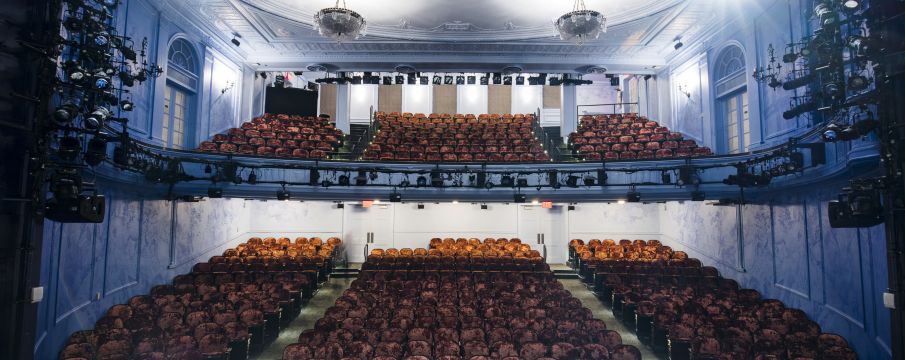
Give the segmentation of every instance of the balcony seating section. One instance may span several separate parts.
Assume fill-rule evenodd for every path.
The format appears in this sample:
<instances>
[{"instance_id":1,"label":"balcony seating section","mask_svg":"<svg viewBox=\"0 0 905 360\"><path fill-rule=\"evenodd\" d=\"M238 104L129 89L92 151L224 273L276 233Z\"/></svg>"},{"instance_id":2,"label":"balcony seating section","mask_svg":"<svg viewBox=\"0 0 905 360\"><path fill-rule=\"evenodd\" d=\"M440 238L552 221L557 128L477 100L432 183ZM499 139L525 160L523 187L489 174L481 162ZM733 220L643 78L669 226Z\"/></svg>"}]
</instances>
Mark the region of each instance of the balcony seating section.
<instances>
[{"instance_id":1,"label":"balcony seating section","mask_svg":"<svg viewBox=\"0 0 905 360\"><path fill-rule=\"evenodd\" d=\"M308 117L270 114L266 114L249 122L245 122L238 128L229 129L226 134L217 134L209 141L202 142L198 149L203 152L230 154L253 155L265 157L293 158L304 159L325 159L329 158L329 153L340 147L343 133L325 118Z\"/></svg>"},{"instance_id":2,"label":"balcony seating section","mask_svg":"<svg viewBox=\"0 0 905 360\"><path fill-rule=\"evenodd\" d=\"M711 149L704 147L699 147L694 140L686 140L681 133L673 132L657 123L639 115L630 113L610 115L586 115L582 116L577 130L568 137L572 150L583 156L585 161L609 160L664 159L698 157L712 155Z\"/></svg>"},{"instance_id":3,"label":"balcony seating section","mask_svg":"<svg viewBox=\"0 0 905 360\"><path fill-rule=\"evenodd\" d=\"M266 342L275 339L280 329L299 314L304 301L311 297L319 282L328 276L333 257L342 243L339 239L299 238L293 243L287 238L251 238L248 242L194 266L190 274L175 276L172 284L154 286L148 295L133 296L126 304L115 305L89 330L78 331L71 335L60 354L60 359L212 359L227 360L248 359L249 353L261 349Z\"/></svg>"},{"instance_id":4,"label":"balcony seating section","mask_svg":"<svg viewBox=\"0 0 905 360\"><path fill-rule=\"evenodd\" d=\"M494 262L493 267L482 267L463 262L463 258L439 254L439 249L402 249L397 252L388 250L372 252L360 275L310 331L306 330L299 336L298 343L288 346L283 353L283 360L323 359L328 360L351 359L468 360L503 359L509 360L588 359L641 359L638 348L623 344L618 332L610 330L562 286L542 260L530 271L518 264L532 264L529 258L515 258L494 254L489 257L469 257ZM375 258L391 261L375 267Z\"/></svg>"},{"instance_id":5,"label":"balcony seating section","mask_svg":"<svg viewBox=\"0 0 905 360\"><path fill-rule=\"evenodd\" d=\"M592 286L603 302L610 305L615 316L635 330L640 340L671 359L821 359L844 360L857 359L856 355L841 336L822 332L820 326L809 318L802 310L788 308L779 300L763 299L757 290L741 288L736 281L721 277L716 268L704 266L697 260L680 251L675 251L655 240L591 240L586 244L580 239L570 241L570 264L580 269L579 273L588 286Z\"/></svg>"},{"instance_id":6,"label":"balcony seating section","mask_svg":"<svg viewBox=\"0 0 905 360\"><path fill-rule=\"evenodd\" d=\"M452 162L539 162L551 160L534 134L534 115L513 114L484 114L477 116L470 114L466 115L434 114L427 116L423 114L395 113L386 114L378 112L376 116L380 129L364 153L363 159L375 161Z\"/></svg>"}]
</instances>

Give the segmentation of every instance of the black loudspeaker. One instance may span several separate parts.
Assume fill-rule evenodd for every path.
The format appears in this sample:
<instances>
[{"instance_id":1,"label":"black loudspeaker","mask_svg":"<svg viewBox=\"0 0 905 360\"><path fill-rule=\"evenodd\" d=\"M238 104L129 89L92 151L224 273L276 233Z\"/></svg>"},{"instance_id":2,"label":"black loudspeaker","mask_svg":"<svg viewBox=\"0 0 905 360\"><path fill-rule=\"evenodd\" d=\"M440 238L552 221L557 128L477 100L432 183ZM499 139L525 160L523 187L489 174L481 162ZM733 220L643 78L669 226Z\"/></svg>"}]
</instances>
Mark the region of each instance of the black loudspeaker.
<instances>
[{"instance_id":1,"label":"black loudspeaker","mask_svg":"<svg viewBox=\"0 0 905 360\"><path fill-rule=\"evenodd\" d=\"M78 197L70 199L53 199L49 202L46 214L46 218L50 220L62 223L103 223L105 215L105 199L103 195L79 195Z\"/></svg>"}]
</instances>

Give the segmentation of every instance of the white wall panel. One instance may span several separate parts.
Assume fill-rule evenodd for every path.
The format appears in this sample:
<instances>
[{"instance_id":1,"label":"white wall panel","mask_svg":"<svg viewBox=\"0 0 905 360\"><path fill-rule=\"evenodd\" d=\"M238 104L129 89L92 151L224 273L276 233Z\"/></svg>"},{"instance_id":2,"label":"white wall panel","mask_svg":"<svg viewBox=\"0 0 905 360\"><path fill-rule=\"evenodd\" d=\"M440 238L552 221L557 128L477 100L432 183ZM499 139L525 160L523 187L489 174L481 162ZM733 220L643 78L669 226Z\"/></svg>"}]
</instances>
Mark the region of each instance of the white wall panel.
<instances>
[{"instance_id":1,"label":"white wall panel","mask_svg":"<svg viewBox=\"0 0 905 360\"><path fill-rule=\"evenodd\" d=\"M350 117L350 123L355 124L367 124L370 120L371 109L377 109L378 103L378 85L364 84L359 85L351 85L350 96L350 107L349 111Z\"/></svg>"},{"instance_id":2,"label":"white wall panel","mask_svg":"<svg viewBox=\"0 0 905 360\"><path fill-rule=\"evenodd\" d=\"M432 91L433 87L430 85L403 85L402 92L402 112L421 113L428 114L432 112Z\"/></svg>"},{"instance_id":3,"label":"white wall panel","mask_svg":"<svg viewBox=\"0 0 905 360\"><path fill-rule=\"evenodd\" d=\"M488 113L488 90L487 86L477 85L461 85L457 87L457 112L461 114L474 114L476 115Z\"/></svg>"},{"instance_id":4,"label":"white wall panel","mask_svg":"<svg viewBox=\"0 0 905 360\"><path fill-rule=\"evenodd\" d=\"M656 205L630 204L579 204L574 211L567 211L565 206L557 204L553 209L543 209L540 205L490 203L488 210L482 210L479 204L425 203L425 208L419 210L416 203L377 203L367 210L357 203L347 202L343 210L331 202L310 202L248 201L249 213L249 236L304 236L340 236L346 245L346 252L350 261L359 262L364 260L366 233L375 233L375 242L369 248L408 248L426 247L430 239L436 237L468 238L503 237L518 237L534 249L543 250L537 243L537 234L545 234L548 262L561 263L566 260L568 241L574 238L589 240L593 238L634 239L660 239L659 210Z\"/></svg>"},{"instance_id":5,"label":"white wall panel","mask_svg":"<svg viewBox=\"0 0 905 360\"><path fill-rule=\"evenodd\" d=\"M543 106L543 86L512 86L512 108L511 112L514 114L520 113L524 114L535 113Z\"/></svg>"}]
</instances>

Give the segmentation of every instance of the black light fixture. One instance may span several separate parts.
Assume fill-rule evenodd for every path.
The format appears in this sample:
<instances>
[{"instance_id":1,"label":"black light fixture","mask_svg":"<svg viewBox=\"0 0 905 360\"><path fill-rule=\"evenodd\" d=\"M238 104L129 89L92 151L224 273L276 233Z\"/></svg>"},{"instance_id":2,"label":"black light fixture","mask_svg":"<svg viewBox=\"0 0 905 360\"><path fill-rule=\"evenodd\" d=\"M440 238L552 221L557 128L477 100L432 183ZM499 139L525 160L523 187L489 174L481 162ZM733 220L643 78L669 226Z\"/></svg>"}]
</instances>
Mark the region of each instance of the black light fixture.
<instances>
[{"instance_id":1,"label":"black light fixture","mask_svg":"<svg viewBox=\"0 0 905 360\"><path fill-rule=\"evenodd\" d=\"M286 201L290 200L291 196L291 193L283 187L282 189L277 192L277 199L280 201Z\"/></svg>"},{"instance_id":2,"label":"black light fixture","mask_svg":"<svg viewBox=\"0 0 905 360\"><path fill-rule=\"evenodd\" d=\"M641 193L633 190L627 193L626 197L626 201L630 203L637 203L641 201Z\"/></svg>"},{"instance_id":3,"label":"black light fixture","mask_svg":"<svg viewBox=\"0 0 905 360\"><path fill-rule=\"evenodd\" d=\"M363 186L367 185L368 181L368 177L367 172L363 170L359 170L356 177L355 178L355 185L358 186Z\"/></svg>"},{"instance_id":4,"label":"black light fixture","mask_svg":"<svg viewBox=\"0 0 905 360\"><path fill-rule=\"evenodd\" d=\"M702 191L695 191L691 192L691 200L694 201L704 201L706 198L705 193Z\"/></svg>"},{"instance_id":5,"label":"black light fixture","mask_svg":"<svg viewBox=\"0 0 905 360\"><path fill-rule=\"evenodd\" d=\"M430 174L430 178L431 186L436 187L443 187L444 183L444 181L442 177L442 175L439 170L435 169L436 170L432 170Z\"/></svg>"},{"instance_id":6,"label":"black light fixture","mask_svg":"<svg viewBox=\"0 0 905 360\"><path fill-rule=\"evenodd\" d=\"M316 169L310 169L309 172L309 185L311 186L315 186L319 185L320 181L320 172Z\"/></svg>"},{"instance_id":7,"label":"black light fixture","mask_svg":"<svg viewBox=\"0 0 905 360\"><path fill-rule=\"evenodd\" d=\"M581 177L574 175L569 175L566 180L566 185L571 188L577 188L578 186L578 181Z\"/></svg>"},{"instance_id":8,"label":"black light fixture","mask_svg":"<svg viewBox=\"0 0 905 360\"><path fill-rule=\"evenodd\" d=\"M515 193L513 199L514 203L526 203L527 198L525 194L517 193L516 195Z\"/></svg>"},{"instance_id":9,"label":"black light fixture","mask_svg":"<svg viewBox=\"0 0 905 360\"><path fill-rule=\"evenodd\" d=\"M489 207L488 206L486 203L482 203L480 206L481 209L484 210L488 210Z\"/></svg>"},{"instance_id":10,"label":"black light fixture","mask_svg":"<svg viewBox=\"0 0 905 360\"><path fill-rule=\"evenodd\" d=\"M569 211L573 211L576 210L576 206L571 204L567 206L567 210Z\"/></svg>"},{"instance_id":11,"label":"black light fixture","mask_svg":"<svg viewBox=\"0 0 905 360\"><path fill-rule=\"evenodd\" d=\"M425 205L422 203L420 203L417 205L417 209L421 210L425 209Z\"/></svg>"},{"instance_id":12,"label":"black light fixture","mask_svg":"<svg viewBox=\"0 0 905 360\"><path fill-rule=\"evenodd\" d=\"M207 174L211 174L213 172L211 164L206 164L204 169L204 173Z\"/></svg>"},{"instance_id":13,"label":"black light fixture","mask_svg":"<svg viewBox=\"0 0 905 360\"><path fill-rule=\"evenodd\" d=\"M678 50L684 46L683 42L679 41L677 41L674 45L674 49L677 50Z\"/></svg>"},{"instance_id":14,"label":"black light fixture","mask_svg":"<svg viewBox=\"0 0 905 360\"><path fill-rule=\"evenodd\" d=\"M423 175L421 175L416 179L416 183L417 187L426 187L427 185L427 178Z\"/></svg>"},{"instance_id":15,"label":"black light fixture","mask_svg":"<svg viewBox=\"0 0 905 360\"><path fill-rule=\"evenodd\" d=\"M527 178L519 176L516 182L518 187L528 187L528 182Z\"/></svg>"},{"instance_id":16,"label":"black light fixture","mask_svg":"<svg viewBox=\"0 0 905 360\"><path fill-rule=\"evenodd\" d=\"M679 169L679 175L676 183L680 186L693 185L697 185L700 183L700 179L697 173L697 169L692 166L684 166Z\"/></svg>"},{"instance_id":17,"label":"black light fixture","mask_svg":"<svg viewBox=\"0 0 905 360\"><path fill-rule=\"evenodd\" d=\"M58 107L54 113L54 119L58 125L65 125L69 123L77 117L79 112L79 107L77 106L75 101L70 99L70 100L65 101L62 105Z\"/></svg>"},{"instance_id":18,"label":"black light fixture","mask_svg":"<svg viewBox=\"0 0 905 360\"><path fill-rule=\"evenodd\" d=\"M583 181L584 185L590 187L590 186L594 186L597 182L597 178L594 177L590 175L586 175L583 177Z\"/></svg>"},{"instance_id":19,"label":"black light fixture","mask_svg":"<svg viewBox=\"0 0 905 360\"><path fill-rule=\"evenodd\" d=\"M221 188L210 187L209 189L208 187L208 197L213 199L216 198L222 198L223 196L223 189Z\"/></svg>"},{"instance_id":20,"label":"black light fixture","mask_svg":"<svg viewBox=\"0 0 905 360\"><path fill-rule=\"evenodd\" d=\"M350 179L348 175L344 174L343 174L338 177L338 182L339 186L350 186Z\"/></svg>"},{"instance_id":21,"label":"black light fixture","mask_svg":"<svg viewBox=\"0 0 905 360\"><path fill-rule=\"evenodd\" d=\"M242 44L241 43L238 39L242 37L241 36L238 32L233 32L233 38L231 39L231 43L235 46L238 47Z\"/></svg>"},{"instance_id":22,"label":"black light fixture","mask_svg":"<svg viewBox=\"0 0 905 360\"><path fill-rule=\"evenodd\" d=\"M253 185L257 183L257 175L253 169L249 174L247 178L247 183Z\"/></svg>"},{"instance_id":23,"label":"black light fixture","mask_svg":"<svg viewBox=\"0 0 905 360\"><path fill-rule=\"evenodd\" d=\"M120 108L124 111L133 111L134 109L134 102L133 104L130 100L126 99L127 100L122 100L120 104Z\"/></svg>"},{"instance_id":24,"label":"black light fixture","mask_svg":"<svg viewBox=\"0 0 905 360\"><path fill-rule=\"evenodd\" d=\"M78 138L70 136L60 138L59 144L59 148L57 153L60 158L65 161L74 161L78 156L82 148L81 143Z\"/></svg>"},{"instance_id":25,"label":"black light fixture","mask_svg":"<svg viewBox=\"0 0 905 360\"><path fill-rule=\"evenodd\" d=\"M605 169L599 169L598 172L597 180L598 180L600 186L605 186L608 182L608 175Z\"/></svg>"},{"instance_id":26,"label":"black light fixture","mask_svg":"<svg viewBox=\"0 0 905 360\"><path fill-rule=\"evenodd\" d=\"M399 193L394 192L389 195L389 201L392 203L398 203L402 201L402 195Z\"/></svg>"},{"instance_id":27,"label":"black light fixture","mask_svg":"<svg viewBox=\"0 0 905 360\"><path fill-rule=\"evenodd\" d=\"M783 119L790 120L796 118L801 115L817 110L819 106L816 100L812 100L794 107L787 111L783 112Z\"/></svg>"},{"instance_id":28,"label":"black light fixture","mask_svg":"<svg viewBox=\"0 0 905 360\"><path fill-rule=\"evenodd\" d=\"M672 177L670 173L668 171L664 170L661 174L661 180L662 184L667 185L673 184L672 183Z\"/></svg>"},{"instance_id":29,"label":"black light fixture","mask_svg":"<svg viewBox=\"0 0 905 360\"><path fill-rule=\"evenodd\" d=\"M434 75L432 79L433 86L434 85L442 85L443 81L443 78L439 75Z\"/></svg>"},{"instance_id":30,"label":"black light fixture","mask_svg":"<svg viewBox=\"0 0 905 360\"><path fill-rule=\"evenodd\" d=\"M95 136L90 140L88 142L84 158L86 163L92 166L96 166L100 164L107 159L107 141L99 136Z\"/></svg>"},{"instance_id":31,"label":"black light fixture","mask_svg":"<svg viewBox=\"0 0 905 360\"><path fill-rule=\"evenodd\" d=\"M104 107L97 107L92 113L85 117L84 122L84 127L89 130L97 130L101 129L104 125L107 119L112 116L111 112L108 108Z\"/></svg>"},{"instance_id":32,"label":"black light fixture","mask_svg":"<svg viewBox=\"0 0 905 360\"><path fill-rule=\"evenodd\" d=\"M857 74L850 76L847 83L849 90L854 91L861 91L866 89L869 85L869 79L861 74Z\"/></svg>"},{"instance_id":33,"label":"black light fixture","mask_svg":"<svg viewBox=\"0 0 905 360\"><path fill-rule=\"evenodd\" d=\"M503 187L514 187L515 183L513 177L510 175L504 175L501 177L500 186Z\"/></svg>"},{"instance_id":34,"label":"black light fixture","mask_svg":"<svg viewBox=\"0 0 905 360\"><path fill-rule=\"evenodd\" d=\"M549 185L554 189L559 189L561 185L560 186L558 175L558 171L554 170L553 170L547 173Z\"/></svg>"}]
</instances>

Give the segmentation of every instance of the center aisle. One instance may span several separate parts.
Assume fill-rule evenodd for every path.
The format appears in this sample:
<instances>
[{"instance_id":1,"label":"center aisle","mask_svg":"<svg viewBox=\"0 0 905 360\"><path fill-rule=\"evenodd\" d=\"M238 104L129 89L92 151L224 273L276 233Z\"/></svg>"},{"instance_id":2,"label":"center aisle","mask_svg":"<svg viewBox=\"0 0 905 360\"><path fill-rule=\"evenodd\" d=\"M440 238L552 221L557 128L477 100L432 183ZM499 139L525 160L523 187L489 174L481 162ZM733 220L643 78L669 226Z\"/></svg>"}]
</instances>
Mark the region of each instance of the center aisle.
<instances>
[{"instance_id":1,"label":"center aisle","mask_svg":"<svg viewBox=\"0 0 905 360\"><path fill-rule=\"evenodd\" d=\"M264 360L280 360L284 349L289 345L297 342L299 334L305 330L314 328L315 322L323 316L327 308L333 306L335 302L350 285L356 279L352 278L344 278L332 277L330 280L321 286L313 298L303 307L299 316L286 328L280 331L279 337L262 351L262 353L251 359Z\"/></svg>"},{"instance_id":2,"label":"center aisle","mask_svg":"<svg viewBox=\"0 0 905 360\"><path fill-rule=\"evenodd\" d=\"M583 306L591 310L595 318L602 320L606 323L608 329L617 331L621 335L623 344L632 345L640 350L643 359L667 359L658 357L651 349L641 343L633 331L628 328L622 323L614 317L612 311L607 307L578 279L559 279L565 289L572 293L573 296L581 301Z\"/></svg>"}]
</instances>

